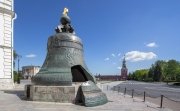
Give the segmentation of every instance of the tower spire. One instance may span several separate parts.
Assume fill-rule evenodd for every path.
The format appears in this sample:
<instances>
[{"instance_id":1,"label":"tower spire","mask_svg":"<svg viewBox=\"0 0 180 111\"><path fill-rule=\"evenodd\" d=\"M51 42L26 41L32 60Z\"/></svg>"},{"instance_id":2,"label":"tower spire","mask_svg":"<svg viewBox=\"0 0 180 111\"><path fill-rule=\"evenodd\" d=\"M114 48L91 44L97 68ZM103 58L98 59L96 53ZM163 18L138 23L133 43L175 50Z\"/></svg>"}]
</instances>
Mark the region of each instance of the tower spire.
<instances>
[{"instance_id":1,"label":"tower spire","mask_svg":"<svg viewBox=\"0 0 180 111\"><path fill-rule=\"evenodd\" d=\"M128 70L126 66L126 62L125 55L124 55L122 63L121 74L121 80L127 80L127 76Z\"/></svg>"},{"instance_id":2,"label":"tower spire","mask_svg":"<svg viewBox=\"0 0 180 111\"><path fill-rule=\"evenodd\" d=\"M125 55L124 56L122 64L122 67L125 68L126 68L126 64Z\"/></svg>"}]
</instances>

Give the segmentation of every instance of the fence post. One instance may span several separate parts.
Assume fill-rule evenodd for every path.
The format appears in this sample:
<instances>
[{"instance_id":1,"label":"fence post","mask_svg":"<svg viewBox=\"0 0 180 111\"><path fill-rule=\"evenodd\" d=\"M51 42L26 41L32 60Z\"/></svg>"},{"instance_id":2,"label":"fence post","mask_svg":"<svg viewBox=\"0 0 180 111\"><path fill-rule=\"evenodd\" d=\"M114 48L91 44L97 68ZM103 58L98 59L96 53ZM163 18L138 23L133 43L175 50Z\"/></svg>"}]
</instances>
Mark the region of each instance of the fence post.
<instances>
[{"instance_id":1,"label":"fence post","mask_svg":"<svg viewBox=\"0 0 180 111\"><path fill-rule=\"evenodd\" d=\"M161 95L161 99L160 108L162 108L163 99L163 95Z\"/></svg>"},{"instance_id":2,"label":"fence post","mask_svg":"<svg viewBox=\"0 0 180 111\"><path fill-rule=\"evenodd\" d=\"M126 88L125 86L124 95L126 94Z\"/></svg>"},{"instance_id":3,"label":"fence post","mask_svg":"<svg viewBox=\"0 0 180 111\"><path fill-rule=\"evenodd\" d=\"M146 94L144 90L144 92L144 103L145 101L145 96Z\"/></svg>"},{"instance_id":4,"label":"fence post","mask_svg":"<svg viewBox=\"0 0 180 111\"><path fill-rule=\"evenodd\" d=\"M132 99L134 95L134 89L132 89Z\"/></svg>"}]
</instances>

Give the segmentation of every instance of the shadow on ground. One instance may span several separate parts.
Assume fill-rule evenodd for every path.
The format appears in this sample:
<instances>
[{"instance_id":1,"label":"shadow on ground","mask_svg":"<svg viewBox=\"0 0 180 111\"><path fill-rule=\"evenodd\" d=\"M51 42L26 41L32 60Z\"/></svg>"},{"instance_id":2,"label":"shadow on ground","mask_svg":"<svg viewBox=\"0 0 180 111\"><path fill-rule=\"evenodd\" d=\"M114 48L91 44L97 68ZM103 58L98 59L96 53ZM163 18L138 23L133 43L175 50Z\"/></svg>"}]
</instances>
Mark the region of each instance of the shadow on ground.
<instances>
[{"instance_id":1,"label":"shadow on ground","mask_svg":"<svg viewBox=\"0 0 180 111\"><path fill-rule=\"evenodd\" d=\"M11 94L13 94L20 98L22 100L26 100L25 95L25 91L23 90L4 90L3 89L4 93Z\"/></svg>"}]
</instances>

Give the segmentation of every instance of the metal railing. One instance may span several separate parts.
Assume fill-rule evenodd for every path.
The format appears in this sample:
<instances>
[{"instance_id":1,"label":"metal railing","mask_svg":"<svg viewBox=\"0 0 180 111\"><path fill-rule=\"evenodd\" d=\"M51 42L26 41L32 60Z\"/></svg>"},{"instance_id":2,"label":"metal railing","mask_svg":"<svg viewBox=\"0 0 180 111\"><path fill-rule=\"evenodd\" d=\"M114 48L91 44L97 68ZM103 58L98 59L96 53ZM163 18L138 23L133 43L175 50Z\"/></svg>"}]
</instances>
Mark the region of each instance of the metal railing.
<instances>
[{"instance_id":1,"label":"metal railing","mask_svg":"<svg viewBox=\"0 0 180 111\"><path fill-rule=\"evenodd\" d=\"M163 99L165 98L171 101L178 103L180 103L180 100L176 100L172 98L165 96L166 95L153 96L147 92L146 91L140 92L140 91L139 89L139 93L137 89L128 89L125 87L121 88L120 86L114 86L111 88L111 87L107 85L107 90L111 89L112 91L113 89L113 92L116 91L119 93L122 92L124 96L128 93L126 92L130 93L127 95L131 95L132 98L134 98L136 94L138 97L141 96L143 97L143 102L147 101L146 100L146 97L153 98L153 99L160 98L160 108L163 108Z\"/></svg>"}]
</instances>

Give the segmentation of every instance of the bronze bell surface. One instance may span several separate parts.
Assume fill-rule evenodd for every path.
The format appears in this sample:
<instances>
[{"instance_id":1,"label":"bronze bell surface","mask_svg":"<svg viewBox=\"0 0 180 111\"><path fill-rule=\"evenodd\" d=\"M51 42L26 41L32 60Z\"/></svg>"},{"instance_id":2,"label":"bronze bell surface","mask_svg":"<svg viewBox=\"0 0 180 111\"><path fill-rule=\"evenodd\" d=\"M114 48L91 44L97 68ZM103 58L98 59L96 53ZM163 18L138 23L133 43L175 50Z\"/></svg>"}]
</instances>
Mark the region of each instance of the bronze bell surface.
<instances>
[{"instance_id":1,"label":"bronze bell surface","mask_svg":"<svg viewBox=\"0 0 180 111\"><path fill-rule=\"evenodd\" d=\"M102 92L100 88L96 85L96 82L94 76L90 74L86 65L84 61L83 52L83 45L81 39L77 36L75 34L74 30L70 24L71 22L70 18L67 15L68 10L66 7L60 20L61 24L55 29L56 33L48 38L47 49L47 53L46 58L39 72L33 77L32 78L32 84L25 87L27 96L30 100L37 101L60 102L64 103L65 102L72 102L76 104L82 104L88 107L96 106L104 104L108 102L108 100L106 94ZM71 84L74 82L80 82L80 84Z\"/></svg>"},{"instance_id":2,"label":"bronze bell surface","mask_svg":"<svg viewBox=\"0 0 180 111\"><path fill-rule=\"evenodd\" d=\"M47 47L47 55L43 65L39 72L32 78L32 82L35 84L44 85L71 85L73 81L74 80L78 80L75 78L82 78L81 80L75 81L73 82L83 82L89 80L95 81L93 76L92 75L88 73L88 70L86 65L84 61L83 52L83 45L80 38L75 35L71 33L67 33L61 32L49 37ZM72 72L75 72L75 69L71 67L73 67L74 66L80 66L75 68L77 69L76 73L74 73L74 75L76 74L77 76L73 76L73 74ZM80 70L81 68L84 72L86 69L86 74ZM77 70L79 73L79 75L77 75Z\"/></svg>"},{"instance_id":3,"label":"bronze bell surface","mask_svg":"<svg viewBox=\"0 0 180 111\"><path fill-rule=\"evenodd\" d=\"M83 45L80 38L76 36L74 30L70 24L70 19L67 15L67 13L63 13L63 14L60 20L61 24L55 29L56 32L57 33L49 37L47 45L47 53L46 58L39 72L33 77L32 78L32 82L37 85L72 85L72 82L84 82L90 80L94 82L95 82L94 76L89 73L86 65L84 61L83 52Z\"/></svg>"}]
</instances>

